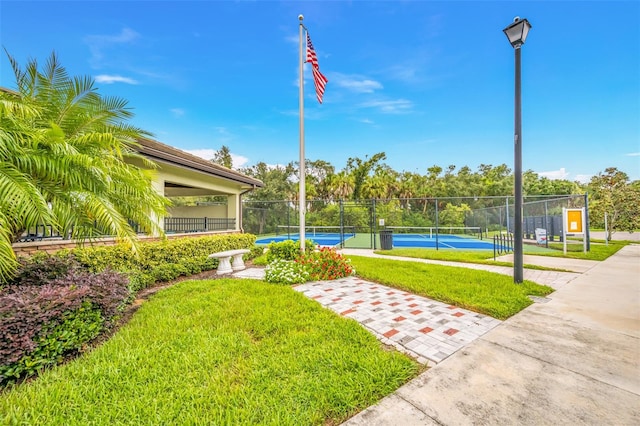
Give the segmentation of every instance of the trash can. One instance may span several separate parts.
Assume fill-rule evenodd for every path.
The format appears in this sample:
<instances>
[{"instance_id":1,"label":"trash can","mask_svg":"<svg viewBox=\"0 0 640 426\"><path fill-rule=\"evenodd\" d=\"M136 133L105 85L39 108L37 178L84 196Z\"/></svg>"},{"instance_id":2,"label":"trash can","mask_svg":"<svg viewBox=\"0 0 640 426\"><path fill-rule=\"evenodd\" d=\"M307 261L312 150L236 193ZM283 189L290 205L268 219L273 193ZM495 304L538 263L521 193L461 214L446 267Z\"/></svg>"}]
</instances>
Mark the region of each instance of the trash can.
<instances>
[{"instance_id":1,"label":"trash can","mask_svg":"<svg viewBox=\"0 0 640 426\"><path fill-rule=\"evenodd\" d=\"M380 239L381 249L384 250L391 250L393 246L393 243L392 230L388 230L384 229L385 230L380 230Z\"/></svg>"}]
</instances>

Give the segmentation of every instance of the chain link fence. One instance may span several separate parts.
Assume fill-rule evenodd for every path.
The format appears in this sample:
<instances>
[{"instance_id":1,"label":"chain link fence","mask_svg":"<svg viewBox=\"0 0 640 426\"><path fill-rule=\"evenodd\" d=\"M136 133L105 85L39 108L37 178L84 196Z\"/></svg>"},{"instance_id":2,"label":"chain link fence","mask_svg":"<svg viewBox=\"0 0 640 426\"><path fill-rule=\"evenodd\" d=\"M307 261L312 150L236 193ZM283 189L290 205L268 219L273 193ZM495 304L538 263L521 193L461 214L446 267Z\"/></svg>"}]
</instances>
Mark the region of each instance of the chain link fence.
<instances>
[{"instance_id":1,"label":"chain link fence","mask_svg":"<svg viewBox=\"0 0 640 426\"><path fill-rule=\"evenodd\" d=\"M395 233L442 235L451 234L471 236L483 239L491 239L493 235L512 234L514 227L514 197L482 197L375 199L354 201L337 200L307 200L304 226L312 232L314 227L333 227L340 234L349 234L349 238L341 240L340 247L357 248L380 248L379 232L384 229L391 229ZM562 209L588 207L586 195L558 195L548 196L525 197L523 201L523 239L535 239L535 228L545 228L549 241L560 240L562 233ZM243 201L243 229L260 237L282 235L282 229L287 229L288 234L300 224L300 212L298 203L292 200L276 201L248 201Z\"/></svg>"}]
</instances>

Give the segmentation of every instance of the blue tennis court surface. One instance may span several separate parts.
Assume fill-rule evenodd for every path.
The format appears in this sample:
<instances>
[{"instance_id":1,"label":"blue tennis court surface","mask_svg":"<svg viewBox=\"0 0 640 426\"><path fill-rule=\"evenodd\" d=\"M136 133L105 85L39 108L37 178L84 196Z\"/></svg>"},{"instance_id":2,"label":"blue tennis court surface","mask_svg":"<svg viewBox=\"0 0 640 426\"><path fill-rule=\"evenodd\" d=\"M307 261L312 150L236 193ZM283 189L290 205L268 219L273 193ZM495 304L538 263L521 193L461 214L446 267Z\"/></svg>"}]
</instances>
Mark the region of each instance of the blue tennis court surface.
<instances>
[{"instance_id":1,"label":"blue tennis court surface","mask_svg":"<svg viewBox=\"0 0 640 426\"><path fill-rule=\"evenodd\" d=\"M323 246L328 246L333 247L340 244L341 240L341 236L338 234L322 234L308 235L308 234L304 236L308 240L312 240L316 244ZM287 240L299 241L299 234L291 234L287 235L269 237L261 238L256 240L256 244L268 244L272 242L279 242ZM354 236L351 234L345 234L343 240L344 241Z\"/></svg>"},{"instance_id":2,"label":"blue tennis court surface","mask_svg":"<svg viewBox=\"0 0 640 426\"><path fill-rule=\"evenodd\" d=\"M439 235L436 240L436 237L423 234L393 234L393 247L436 248L437 243L437 248L448 249L478 249L493 250L493 242L489 240L482 240L475 238L467 238L458 236L446 235Z\"/></svg>"}]
</instances>

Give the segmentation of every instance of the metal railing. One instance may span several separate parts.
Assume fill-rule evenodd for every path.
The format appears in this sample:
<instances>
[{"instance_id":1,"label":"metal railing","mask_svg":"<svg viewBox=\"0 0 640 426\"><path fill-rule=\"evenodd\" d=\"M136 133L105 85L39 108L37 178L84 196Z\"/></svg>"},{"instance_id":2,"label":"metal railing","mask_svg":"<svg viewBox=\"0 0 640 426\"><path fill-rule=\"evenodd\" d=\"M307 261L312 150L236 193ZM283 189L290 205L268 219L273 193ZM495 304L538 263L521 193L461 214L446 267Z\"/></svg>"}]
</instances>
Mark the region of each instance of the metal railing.
<instances>
[{"instance_id":1,"label":"metal railing","mask_svg":"<svg viewBox=\"0 0 640 426\"><path fill-rule=\"evenodd\" d=\"M168 217L164 219L164 229L166 233L178 233L203 232L221 230L235 230L236 218L213 218L207 217L195 218L173 217Z\"/></svg>"},{"instance_id":2,"label":"metal railing","mask_svg":"<svg viewBox=\"0 0 640 426\"><path fill-rule=\"evenodd\" d=\"M214 218L210 217L194 218L169 217L164 219L164 229L166 233L179 233L204 232L222 230L235 230L236 221L235 218ZM46 225L40 224L24 232L17 242L30 242L54 239L71 240L73 233L73 228L63 235L51 225ZM130 224L137 233L141 233L139 226L130 220ZM109 234L102 234L101 237L109 237Z\"/></svg>"},{"instance_id":3,"label":"metal railing","mask_svg":"<svg viewBox=\"0 0 640 426\"><path fill-rule=\"evenodd\" d=\"M501 255L506 254L513 252L514 242L514 237L512 233L508 233L506 234L499 234L493 236L493 240L494 262L496 259L497 255Z\"/></svg>"}]
</instances>

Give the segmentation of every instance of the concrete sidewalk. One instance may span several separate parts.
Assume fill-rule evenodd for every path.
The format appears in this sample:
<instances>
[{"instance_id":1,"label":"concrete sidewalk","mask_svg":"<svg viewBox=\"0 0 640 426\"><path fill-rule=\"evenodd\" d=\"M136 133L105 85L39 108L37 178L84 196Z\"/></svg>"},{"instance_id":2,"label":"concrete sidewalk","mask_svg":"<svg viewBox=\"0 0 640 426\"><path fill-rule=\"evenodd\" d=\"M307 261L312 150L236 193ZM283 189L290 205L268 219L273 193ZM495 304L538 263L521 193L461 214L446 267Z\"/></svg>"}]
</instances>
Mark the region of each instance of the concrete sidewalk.
<instances>
[{"instance_id":1,"label":"concrete sidewalk","mask_svg":"<svg viewBox=\"0 0 640 426\"><path fill-rule=\"evenodd\" d=\"M551 295L549 303L536 303L509 319L398 390L390 396L347 421L344 425L461 425L482 424L555 425L560 424L627 425L638 424L640 417L640 245L631 245L583 273Z\"/></svg>"}]
</instances>

